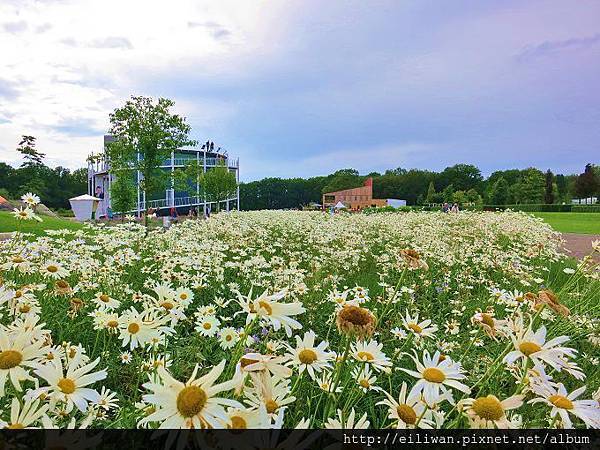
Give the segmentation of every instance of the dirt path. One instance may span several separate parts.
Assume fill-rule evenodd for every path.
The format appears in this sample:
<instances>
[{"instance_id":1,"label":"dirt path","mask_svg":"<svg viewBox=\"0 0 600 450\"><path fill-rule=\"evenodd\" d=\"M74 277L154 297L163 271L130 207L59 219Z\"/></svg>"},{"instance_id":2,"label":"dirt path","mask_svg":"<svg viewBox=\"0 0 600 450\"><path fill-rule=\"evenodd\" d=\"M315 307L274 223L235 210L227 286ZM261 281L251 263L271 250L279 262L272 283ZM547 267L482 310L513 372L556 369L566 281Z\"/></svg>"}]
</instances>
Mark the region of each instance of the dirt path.
<instances>
[{"instance_id":1,"label":"dirt path","mask_svg":"<svg viewBox=\"0 0 600 450\"><path fill-rule=\"evenodd\" d=\"M591 242L595 240L600 240L600 235L588 234L562 233L562 235L566 242L564 246L565 252L569 255L580 259L591 253ZM595 257L596 260L600 260L600 256L596 252Z\"/></svg>"}]
</instances>

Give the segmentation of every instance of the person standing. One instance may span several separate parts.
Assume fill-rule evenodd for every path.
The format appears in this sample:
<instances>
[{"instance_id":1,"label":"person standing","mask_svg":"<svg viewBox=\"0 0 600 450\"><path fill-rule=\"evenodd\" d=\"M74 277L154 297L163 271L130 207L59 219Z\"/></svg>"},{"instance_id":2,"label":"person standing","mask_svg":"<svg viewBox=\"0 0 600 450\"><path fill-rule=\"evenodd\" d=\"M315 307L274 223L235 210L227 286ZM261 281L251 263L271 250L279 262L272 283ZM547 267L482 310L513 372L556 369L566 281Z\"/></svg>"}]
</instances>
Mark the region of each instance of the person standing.
<instances>
[{"instance_id":1,"label":"person standing","mask_svg":"<svg viewBox=\"0 0 600 450\"><path fill-rule=\"evenodd\" d=\"M101 186L96 186L95 193L95 197L99 199L98 206L96 210L95 218L100 219L101 217L106 216L105 207L105 196Z\"/></svg>"}]
</instances>

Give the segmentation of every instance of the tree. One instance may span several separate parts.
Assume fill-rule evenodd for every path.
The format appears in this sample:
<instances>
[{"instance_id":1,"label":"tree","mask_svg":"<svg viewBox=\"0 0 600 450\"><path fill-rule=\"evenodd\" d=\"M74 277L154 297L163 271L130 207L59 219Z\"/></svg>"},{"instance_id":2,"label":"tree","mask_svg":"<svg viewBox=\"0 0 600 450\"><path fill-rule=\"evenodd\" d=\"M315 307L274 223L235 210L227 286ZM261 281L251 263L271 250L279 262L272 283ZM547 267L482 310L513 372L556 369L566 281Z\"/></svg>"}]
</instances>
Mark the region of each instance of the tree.
<instances>
[{"instance_id":1,"label":"tree","mask_svg":"<svg viewBox=\"0 0 600 450\"><path fill-rule=\"evenodd\" d=\"M494 205L503 205L507 204L509 192L509 186L504 177L500 176L495 182L492 186L489 193L489 202Z\"/></svg>"},{"instance_id":2,"label":"tree","mask_svg":"<svg viewBox=\"0 0 600 450\"><path fill-rule=\"evenodd\" d=\"M466 191L473 188L478 190L481 189L481 185L483 178L480 171L476 166L467 164L458 164L445 168L436 178L436 187L438 191L444 189L452 183L454 190L459 191L459 190Z\"/></svg>"},{"instance_id":3,"label":"tree","mask_svg":"<svg viewBox=\"0 0 600 450\"><path fill-rule=\"evenodd\" d=\"M426 203L434 203L436 194L435 187L433 182L432 180L429 184L429 185L426 197Z\"/></svg>"},{"instance_id":4,"label":"tree","mask_svg":"<svg viewBox=\"0 0 600 450\"><path fill-rule=\"evenodd\" d=\"M0 162L0 189L5 189L5 193L8 195L1 195L7 199L12 194L11 190L15 188L13 179L15 175L15 169L11 166L3 162Z\"/></svg>"},{"instance_id":5,"label":"tree","mask_svg":"<svg viewBox=\"0 0 600 450\"><path fill-rule=\"evenodd\" d=\"M593 165L589 163L585 166L584 172L577 177L575 183L575 193L578 198L587 198L599 193L600 189L600 178L595 171Z\"/></svg>"},{"instance_id":6,"label":"tree","mask_svg":"<svg viewBox=\"0 0 600 450\"><path fill-rule=\"evenodd\" d=\"M32 136L23 135L21 140L16 150L23 155L24 161L21 167L34 167L43 165L43 160L46 154L39 152L36 148L36 138Z\"/></svg>"},{"instance_id":7,"label":"tree","mask_svg":"<svg viewBox=\"0 0 600 450\"><path fill-rule=\"evenodd\" d=\"M465 191L459 190L460 191L456 191L452 194L451 199L452 203L456 203L460 205L467 203L467 197Z\"/></svg>"},{"instance_id":8,"label":"tree","mask_svg":"<svg viewBox=\"0 0 600 450\"><path fill-rule=\"evenodd\" d=\"M115 176L111 183L110 191L111 205L114 212L120 213L122 222L123 221L126 213L135 209L137 198L137 191L134 180L134 174L132 170L124 169L114 170L113 173Z\"/></svg>"},{"instance_id":9,"label":"tree","mask_svg":"<svg viewBox=\"0 0 600 450\"><path fill-rule=\"evenodd\" d=\"M148 97L138 97L132 96L123 107L115 109L110 115L111 126L109 132L116 139L107 146L108 155L113 167L126 167L140 172L141 176L139 187L145 201L149 193L165 189L169 176L159 168L172 152L183 146L196 146L196 141L189 139L191 129L185 118L170 112L175 103L171 100L160 97L157 102Z\"/></svg>"},{"instance_id":10,"label":"tree","mask_svg":"<svg viewBox=\"0 0 600 450\"><path fill-rule=\"evenodd\" d=\"M204 172L204 163L196 159L187 161L182 169L176 169L174 173L174 186L177 190L186 192L191 196L200 196L201 190L201 183ZM200 215L197 215L198 219L200 219Z\"/></svg>"},{"instance_id":11,"label":"tree","mask_svg":"<svg viewBox=\"0 0 600 450\"><path fill-rule=\"evenodd\" d=\"M452 183L447 186L446 186L442 192L443 201L446 202L451 202L453 198L453 195L455 191L453 184Z\"/></svg>"},{"instance_id":12,"label":"tree","mask_svg":"<svg viewBox=\"0 0 600 450\"><path fill-rule=\"evenodd\" d=\"M483 200L482 197L477 190L473 189L469 189L465 194L467 202L475 205L479 205L483 204Z\"/></svg>"},{"instance_id":13,"label":"tree","mask_svg":"<svg viewBox=\"0 0 600 450\"><path fill-rule=\"evenodd\" d=\"M514 185L514 190L511 189L517 203L534 204L538 204L542 202L544 194L545 183L544 180L544 174L540 170L533 168L528 168L525 172L520 182Z\"/></svg>"},{"instance_id":14,"label":"tree","mask_svg":"<svg viewBox=\"0 0 600 450\"><path fill-rule=\"evenodd\" d=\"M561 202L565 202L569 199L567 199L568 195L568 190L567 181L565 175L559 174L558 173L555 177L556 183L556 189L558 197L558 201Z\"/></svg>"},{"instance_id":15,"label":"tree","mask_svg":"<svg viewBox=\"0 0 600 450\"><path fill-rule=\"evenodd\" d=\"M328 183L324 186L322 190L322 194L353 188L360 186L363 180L360 176L358 171L354 169L343 169L335 172L331 177Z\"/></svg>"},{"instance_id":16,"label":"tree","mask_svg":"<svg viewBox=\"0 0 600 450\"><path fill-rule=\"evenodd\" d=\"M201 180L201 185L204 193L209 201L217 203L217 212L220 211L220 202L234 195L237 189L237 182L235 174L229 171L223 160L216 166L202 175Z\"/></svg>"},{"instance_id":17,"label":"tree","mask_svg":"<svg viewBox=\"0 0 600 450\"><path fill-rule=\"evenodd\" d=\"M544 199L546 204L553 204L555 200L554 191L554 176L552 172L548 169L545 176L545 192Z\"/></svg>"}]
</instances>

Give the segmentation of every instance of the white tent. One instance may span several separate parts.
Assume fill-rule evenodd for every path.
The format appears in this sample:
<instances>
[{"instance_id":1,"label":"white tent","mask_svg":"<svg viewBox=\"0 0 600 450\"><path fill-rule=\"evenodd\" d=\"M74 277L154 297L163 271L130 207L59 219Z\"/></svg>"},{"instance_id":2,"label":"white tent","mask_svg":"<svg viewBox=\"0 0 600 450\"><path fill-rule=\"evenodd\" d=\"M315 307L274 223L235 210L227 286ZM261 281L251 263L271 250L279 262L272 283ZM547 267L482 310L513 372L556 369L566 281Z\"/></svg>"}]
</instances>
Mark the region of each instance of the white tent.
<instances>
[{"instance_id":1,"label":"white tent","mask_svg":"<svg viewBox=\"0 0 600 450\"><path fill-rule=\"evenodd\" d=\"M344 209L347 207L340 201L338 201L338 202L334 207L337 209Z\"/></svg>"},{"instance_id":2,"label":"white tent","mask_svg":"<svg viewBox=\"0 0 600 450\"><path fill-rule=\"evenodd\" d=\"M101 199L85 194L69 199L73 212L77 220L81 221L90 220L92 217L92 212L95 211Z\"/></svg>"}]
</instances>

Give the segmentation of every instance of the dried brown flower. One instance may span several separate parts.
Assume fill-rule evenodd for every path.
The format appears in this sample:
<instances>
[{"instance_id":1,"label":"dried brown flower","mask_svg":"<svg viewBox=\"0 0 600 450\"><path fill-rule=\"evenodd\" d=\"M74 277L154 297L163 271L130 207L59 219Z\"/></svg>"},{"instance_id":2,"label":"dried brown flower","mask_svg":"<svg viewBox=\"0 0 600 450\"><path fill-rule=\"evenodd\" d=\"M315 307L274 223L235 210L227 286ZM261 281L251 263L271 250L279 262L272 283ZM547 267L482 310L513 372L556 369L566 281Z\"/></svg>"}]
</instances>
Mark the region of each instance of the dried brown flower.
<instances>
[{"instance_id":1,"label":"dried brown flower","mask_svg":"<svg viewBox=\"0 0 600 450\"><path fill-rule=\"evenodd\" d=\"M539 291L534 307L536 309L546 306L550 307L553 311L562 316L566 316L570 315L570 311L567 307L560 303L558 297L555 293L548 289Z\"/></svg>"},{"instance_id":2,"label":"dried brown flower","mask_svg":"<svg viewBox=\"0 0 600 450\"><path fill-rule=\"evenodd\" d=\"M428 270L428 264L422 259L420 254L416 250L412 249L400 249L400 255L409 269L419 269Z\"/></svg>"},{"instance_id":3,"label":"dried brown flower","mask_svg":"<svg viewBox=\"0 0 600 450\"><path fill-rule=\"evenodd\" d=\"M353 336L356 336L361 339L371 336L375 329L375 325L376 321L375 317L368 309L351 305L347 305L340 309L337 314L336 323L338 330L342 333Z\"/></svg>"},{"instance_id":4,"label":"dried brown flower","mask_svg":"<svg viewBox=\"0 0 600 450\"><path fill-rule=\"evenodd\" d=\"M65 280L60 279L55 282L55 293L58 295L70 295L72 292L71 285L70 287L69 283Z\"/></svg>"}]
</instances>

